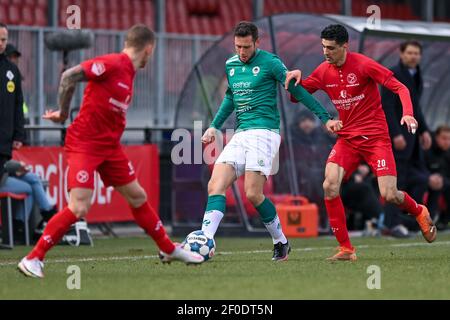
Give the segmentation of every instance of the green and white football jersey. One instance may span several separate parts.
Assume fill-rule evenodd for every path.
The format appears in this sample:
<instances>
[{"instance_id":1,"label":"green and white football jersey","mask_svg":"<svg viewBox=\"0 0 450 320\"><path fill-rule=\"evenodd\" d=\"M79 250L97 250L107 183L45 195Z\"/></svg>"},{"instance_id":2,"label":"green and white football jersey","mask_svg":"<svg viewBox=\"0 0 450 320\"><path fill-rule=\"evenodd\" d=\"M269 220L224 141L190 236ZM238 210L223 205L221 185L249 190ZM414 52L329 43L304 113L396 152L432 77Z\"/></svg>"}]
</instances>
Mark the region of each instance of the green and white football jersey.
<instances>
[{"instance_id":1,"label":"green and white football jersey","mask_svg":"<svg viewBox=\"0 0 450 320\"><path fill-rule=\"evenodd\" d=\"M277 105L277 83L279 82L284 85L286 77L287 69L278 56L263 50L257 49L254 55L249 61L245 63L240 60L238 55L235 55L226 61L226 71L228 83L228 87L226 94L217 114L212 122L211 126L219 130L230 114L234 111L236 112L237 125L236 126L237 131L252 129L265 129L279 131L280 127L280 117ZM328 113L303 87L290 85L289 90L295 98L307 106L313 112L325 123L331 118Z\"/></svg>"}]
</instances>

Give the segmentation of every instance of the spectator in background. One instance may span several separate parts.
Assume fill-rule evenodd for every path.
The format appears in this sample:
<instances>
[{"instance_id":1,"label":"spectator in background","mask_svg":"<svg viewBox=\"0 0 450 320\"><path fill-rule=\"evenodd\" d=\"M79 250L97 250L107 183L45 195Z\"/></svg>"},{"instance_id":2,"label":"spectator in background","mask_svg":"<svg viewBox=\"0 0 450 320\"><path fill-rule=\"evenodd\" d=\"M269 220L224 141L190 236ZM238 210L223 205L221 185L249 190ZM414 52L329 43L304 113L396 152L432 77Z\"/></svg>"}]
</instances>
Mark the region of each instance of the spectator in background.
<instances>
[{"instance_id":1,"label":"spectator in background","mask_svg":"<svg viewBox=\"0 0 450 320\"><path fill-rule=\"evenodd\" d=\"M330 135L319 126L313 114L308 110L301 110L296 116L290 128L295 162L296 166L297 179L299 186L300 193L307 197L310 201L316 203L319 207L321 225L328 230L326 224L328 220L323 200L324 195L322 186L323 174L327 158L336 139Z\"/></svg>"},{"instance_id":2,"label":"spectator in background","mask_svg":"<svg viewBox=\"0 0 450 320\"><path fill-rule=\"evenodd\" d=\"M440 214L438 224L435 226L440 229L447 229L450 219L450 127L446 125L441 125L436 131L431 148L425 153L425 156L427 167L430 170L431 174L435 176L436 182L442 184L442 189L438 191L430 190L428 200L429 205L431 210L438 211L439 209L439 199L442 194L444 196L446 210Z\"/></svg>"},{"instance_id":3,"label":"spectator in background","mask_svg":"<svg viewBox=\"0 0 450 320\"><path fill-rule=\"evenodd\" d=\"M381 234L381 230L383 226L384 216L384 210L382 205L379 200L379 195L375 187L374 182L375 176L371 174L369 166L366 164L360 164L355 172L348 181L345 181L342 186L342 200L346 208L356 212L362 212L365 228L364 226L363 236L377 236Z\"/></svg>"},{"instance_id":4,"label":"spectator in background","mask_svg":"<svg viewBox=\"0 0 450 320\"><path fill-rule=\"evenodd\" d=\"M8 43L5 50L5 54L8 60L13 63L18 67L19 67L19 59L21 56L21 54L15 46L9 43ZM25 124L29 124L29 109L24 99L23 104L23 111L25 120ZM19 73L21 74L21 79L23 82L24 78L22 74L19 69ZM29 137L27 134L27 139L29 142Z\"/></svg>"},{"instance_id":5,"label":"spectator in background","mask_svg":"<svg viewBox=\"0 0 450 320\"><path fill-rule=\"evenodd\" d=\"M38 206L42 217L42 220L37 229L42 229L44 226L56 212L56 206L50 204L41 181L37 175L29 171L29 167L23 162L19 162L14 160L10 160L5 163L3 170L3 175L8 175L2 179L3 182L0 186L0 192L10 192L20 194L26 194L25 204L27 221L31 213L35 202ZM19 239L23 234L25 218L23 208L15 212L13 217L14 235L14 239Z\"/></svg>"},{"instance_id":6,"label":"spectator in background","mask_svg":"<svg viewBox=\"0 0 450 320\"><path fill-rule=\"evenodd\" d=\"M409 90L413 106L413 111L418 123L418 134L410 134L406 128L400 125L403 109L399 97L390 91L384 88L382 90L382 104L387 120L395 159L398 173L398 188L402 190L407 190L417 202L421 202L429 184L434 189L438 187L430 176L426 168L424 160L423 149L428 150L431 146L431 136L419 103L423 89L423 83L420 66L422 47L420 43L413 40L401 43L400 48L400 62L395 66L390 69L394 72L394 77L404 84ZM387 204L385 209L387 226L393 228L394 232L398 228L402 228L402 221L408 224L411 219L411 227L417 227L411 218L401 215L397 206Z\"/></svg>"},{"instance_id":7,"label":"spectator in background","mask_svg":"<svg viewBox=\"0 0 450 320\"><path fill-rule=\"evenodd\" d=\"M8 59L17 66L19 65L19 59L21 56L21 54L15 46L9 43L8 43L5 50L5 54Z\"/></svg>"},{"instance_id":8,"label":"spectator in background","mask_svg":"<svg viewBox=\"0 0 450 320\"><path fill-rule=\"evenodd\" d=\"M6 58L5 52L8 40L8 27L4 24L0 23L0 99L1 103L0 124L0 168L3 168L4 164L11 158L13 149L20 149L25 139L23 105L23 96L21 86L21 75L16 65L15 65Z\"/></svg>"}]
</instances>

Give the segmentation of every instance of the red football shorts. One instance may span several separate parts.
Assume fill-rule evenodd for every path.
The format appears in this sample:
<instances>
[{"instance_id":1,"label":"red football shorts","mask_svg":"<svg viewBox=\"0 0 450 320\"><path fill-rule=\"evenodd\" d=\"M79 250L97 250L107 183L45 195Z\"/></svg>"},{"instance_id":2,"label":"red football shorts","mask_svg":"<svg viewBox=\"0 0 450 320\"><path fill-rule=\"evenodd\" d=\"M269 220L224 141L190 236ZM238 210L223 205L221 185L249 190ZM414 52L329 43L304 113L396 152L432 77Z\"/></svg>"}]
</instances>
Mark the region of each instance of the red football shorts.
<instances>
[{"instance_id":1,"label":"red football shorts","mask_svg":"<svg viewBox=\"0 0 450 320\"><path fill-rule=\"evenodd\" d=\"M106 151L101 155L94 155L83 152L66 152L69 170L68 171L68 189L81 188L94 189L94 172L97 171L106 187L113 186L122 186L130 183L136 179L134 168L121 148Z\"/></svg>"},{"instance_id":2,"label":"red football shorts","mask_svg":"<svg viewBox=\"0 0 450 320\"><path fill-rule=\"evenodd\" d=\"M390 175L391 176L397 176L395 159L392 150L391 142L389 136L372 136L368 137L364 136L359 136L349 139L338 138L338 139L329 156L327 163L331 162L337 164L345 170L344 181L349 179L352 174L363 160L371 167L372 171L377 177Z\"/></svg>"}]
</instances>

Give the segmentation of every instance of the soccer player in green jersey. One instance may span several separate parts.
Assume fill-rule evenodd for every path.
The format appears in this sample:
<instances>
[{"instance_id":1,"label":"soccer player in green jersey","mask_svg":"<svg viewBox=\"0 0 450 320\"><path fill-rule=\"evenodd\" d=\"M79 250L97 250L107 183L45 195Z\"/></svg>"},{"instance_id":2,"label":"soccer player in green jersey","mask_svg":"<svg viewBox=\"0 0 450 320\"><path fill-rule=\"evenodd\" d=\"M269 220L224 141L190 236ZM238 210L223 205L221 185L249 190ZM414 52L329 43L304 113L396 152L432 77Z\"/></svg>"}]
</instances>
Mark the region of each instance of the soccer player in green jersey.
<instances>
[{"instance_id":1,"label":"soccer player in green jersey","mask_svg":"<svg viewBox=\"0 0 450 320\"><path fill-rule=\"evenodd\" d=\"M235 55L226 61L226 71L228 83L226 94L216 116L202 138L204 144L210 143L214 141L216 133L234 110L237 120L236 133L224 149L216 161L211 178L208 185L208 201L202 227L203 232L208 236L213 238L224 215L226 204L225 194L228 187L240 176L245 174L245 193L249 201L255 206L262 220L273 239L274 249L272 260L277 261L287 260L290 249L288 241L283 233L274 204L263 195L263 187L268 177L273 173L272 166L280 145L280 119L277 107L277 82L284 83L288 69L276 55L259 49L258 29L253 23L242 21L236 27L234 33ZM295 86L293 81L288 91L314 113L326 126L330 132L338 131L341 127L341 122L333 119L326 110L301 86Z\"/></svg>"}]
</instances>

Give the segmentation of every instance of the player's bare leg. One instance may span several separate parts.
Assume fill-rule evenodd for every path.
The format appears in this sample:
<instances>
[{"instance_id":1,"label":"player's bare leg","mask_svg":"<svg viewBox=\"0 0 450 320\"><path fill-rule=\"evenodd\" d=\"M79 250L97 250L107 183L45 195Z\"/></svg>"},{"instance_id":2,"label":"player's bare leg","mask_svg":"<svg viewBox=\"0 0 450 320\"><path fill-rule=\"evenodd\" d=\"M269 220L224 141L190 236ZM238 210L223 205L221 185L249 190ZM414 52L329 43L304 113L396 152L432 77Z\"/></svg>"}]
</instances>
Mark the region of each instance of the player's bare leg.
<instances>
[{"instance_id":1,"label":"player's bare leg","mask_svg":"<svg viewBox=\"0 0 450 320\"><path fill-rule=\"evenodd\" d=\"M351 245L346 224L346 219L345 210L340 195L340 187L345 174L345 169L335 163L330 162L326 165L325 174L325 179L323 185L325 197L325 203L331 228L339 244L338 251L339 252L326 260L334 261L345 260L352 261L356 260L355 248Z\"/></svg>"},{"instance_id":2,"label":"player's bare leg","mask_svg":"<svg viewBox=\"0 0 450 320\"><path fill-rule=\"evenodd\" d=\"M193 264L202 263L204 260L202 256L194 252L190 252L183 250L180 246L176 246L169 238L157 213L149 204L147 200L147 195L144 189L140 185L136 179L130 183L124 186L116 187L116 190L123 195L129 204L133 215L137 223L157 244L160 250L160 254L164 257L163 261L168 262L172 260L178 260Z\"/></svg>"},{"instance_id":3,"label":"player's bare leg","mask_svg":"<svg viewBox=\"0 0 450 320\"><path fill-rule=\"evenodd\" d=\"M247 198L259 212L261 219L266 227L272 238L274 246L272 261L286 261L291 250L289 243L282 230L282 227L274 205L269 199L264 196L263 191L264 185L267 180L266 176L260 172L246 171L245 174L245 193Z\"/></svg>"},{"instance_id":4,"label":"player's bare leg","mask_svg":"<svg viewBox=\"0 0 450 320\"><path fill-rule=\"evenodd\" d=\"M91 201L93 190L82 188L75 188L70 191L69 205L50 219L42 235L33 249L26 257L24 257L18 265L19 270L29 277L44 278L43 269L44 266L43 261L47 252L62 239L65 233L69 230L70 226L81 218L85 217L89 211L91 206Z\"/></svg>"},{"instance_id":5,"label":"player's bare leg","mask_svg":"<svg viewBox=\"0 0 450 320\"><path fill-rule=\"evenodd\" d=\"M397 178L394 176L382 176L378 178L378 182L381 196L388 202L395 204L402 210L403 210L414 216L420 227L423 236L427 242L432 243L436 238L437 234L437 230L430 216L428 209L423 205L419 204L405 192L397 190Z\"/></svg>"},{"instance_id":6,"label":"player's bare leg","mask_svg":"<svg viewBox=\"0 0 450 320\"><path fill-rule=\"evenodd\" d=\"M211 178L208 184L208 200L202 224L202 230L208 237L213 238L225 213L226 201L225 195L227 190L237 178L235 169L232 165L224 163L216 163L214 167Z\"/></svg>"}]
</instances>

